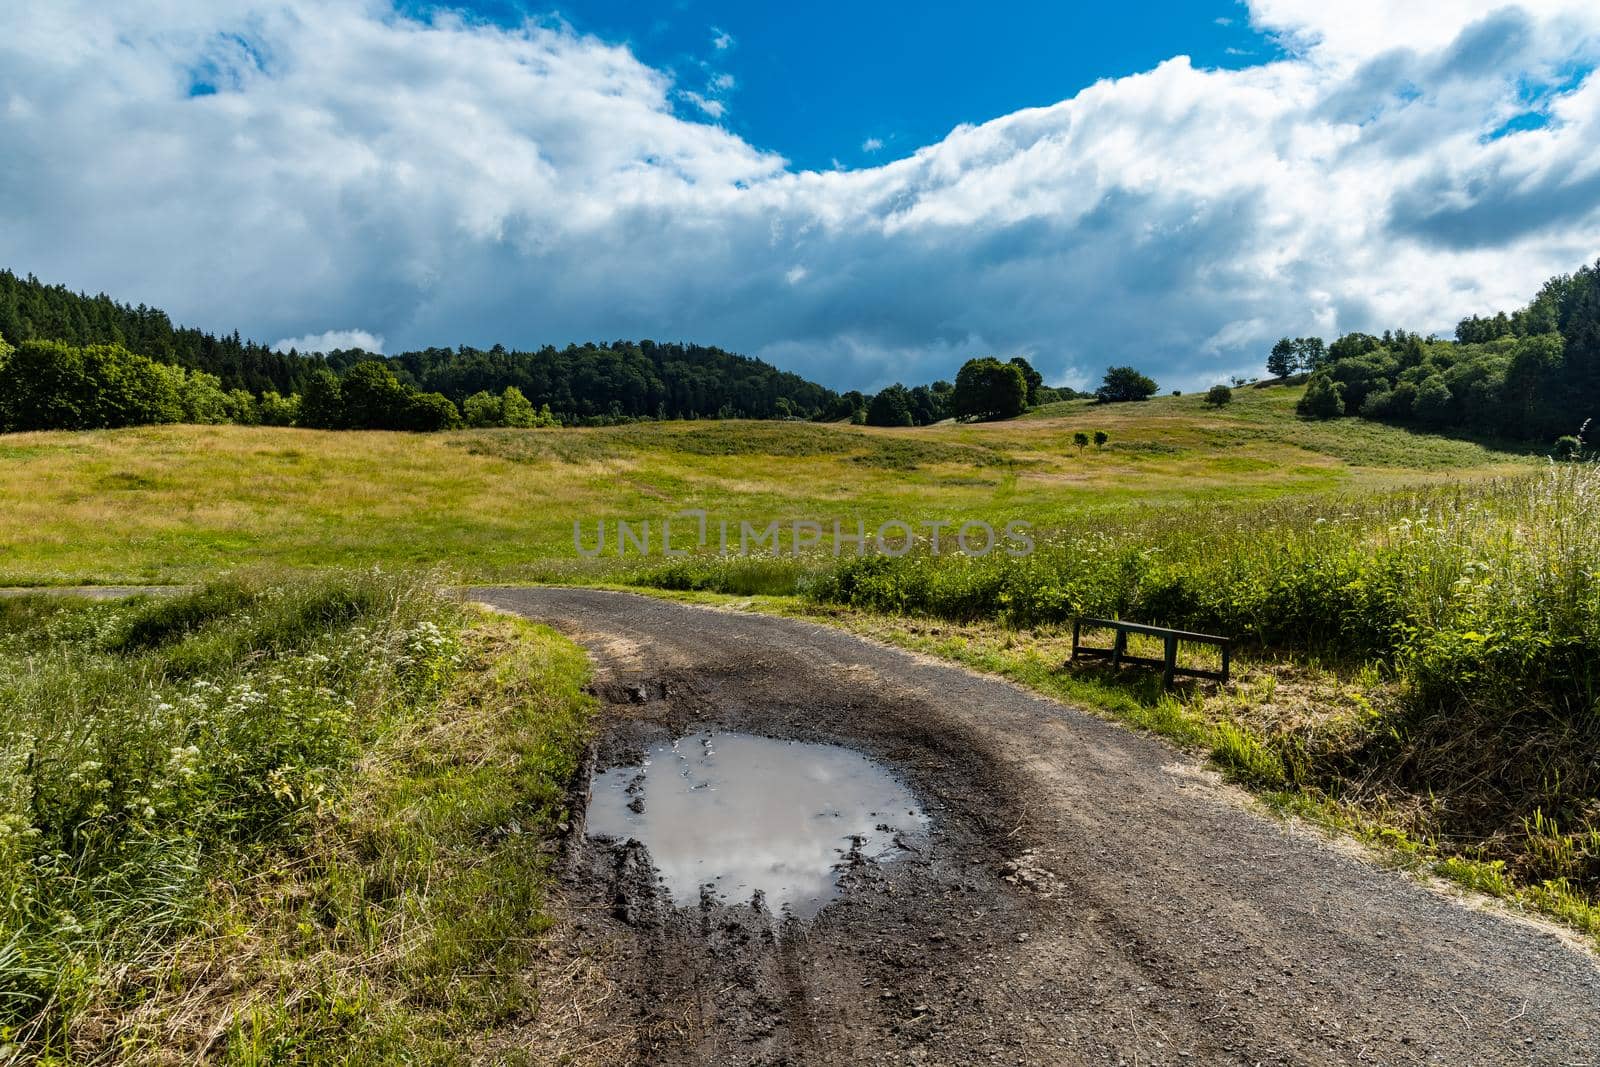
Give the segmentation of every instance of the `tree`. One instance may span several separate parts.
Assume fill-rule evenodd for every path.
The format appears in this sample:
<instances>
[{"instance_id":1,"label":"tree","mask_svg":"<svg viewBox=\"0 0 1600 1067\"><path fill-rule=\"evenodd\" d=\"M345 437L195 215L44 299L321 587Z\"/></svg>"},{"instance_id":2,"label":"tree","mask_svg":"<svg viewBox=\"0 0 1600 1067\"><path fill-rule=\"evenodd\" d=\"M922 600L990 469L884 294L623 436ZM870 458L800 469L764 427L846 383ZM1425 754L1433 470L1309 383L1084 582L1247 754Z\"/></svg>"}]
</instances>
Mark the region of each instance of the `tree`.
<instances>
[{"instance_id":1,"label":"tree","mask_svg":"<svg viewBox=\"0 0 1600 1067\"><path fill-rule=\"evenodd\" d=\"M1018 368L1022 372L1026 387L1026 402L1028 406L1036 406L1039 402L1039 391L1043 385L1043 377L1025 358L1018 356L1011 359L1008 363Z\"/></svg>"},{"instance_id":2,"label":"tree","mask_svg":"<svg viewBox=\"0 0 1600 1067\"><path fill-rule=\"evenodd\" d=\"M24 341L0 365L0 432L57 429L92 429L179 422L184 415L180 391L188 379L182 369L161 364L116 345L97 345L81 348L54 341Z\"/></svg>"},{"instance_id":3,"label":"tree","mask_svg":"<svg viewBox=\"0 0 1600 1067\"><path fill-rule=\"evenodd\" d=\"M1021 369L1013 364L1003 363L992 357L967 360L958 373L953 392L953 414L959 419L992 419L1013 417L1025 411L1027 404L1027 384Z\"/></svg>"},{"instance_id":4,"label":"tree","mask_svg":"<svg viewBox=\"0 0 1600 1067\"><path fill-rule=\"evenodd\" d=\"M338 429L347 427L344 411L341 382L331 370L324 368L313 373L307 381L295 415L296 425L317 429ZM277 411L283 410L281 405L273 404L272 408Z\"/></svg>"},{"instance_id":5,"label":"tree","mask_svg":"<svg viewBox=\"0 0 1600 1067\"><path fill-rule=\"evenodd\" d=\"M914 422L920 426L933 424L946 417L949 392L939 393L927 386L917 386L909 390L908 398ZM948 383L935 383L944 384L948 388Z\"/></svg>"},{"instance_id":6,"label":"tree","mask_svg":"<svg viewBox=\"0 0 1600 1067\"><path fill-rule=\"evenodd\" d=\"M1297 367L1314 371L1321 368L1327 362L1328 356L1326 347L1321 337L1312 337L1298 338L1294 341Z\"/></svg>"},{"instance_id":7,"label":"tree","mask_svg":"<svg viewBox=\"0 0 1600 1067\"><path fill-rule=\"evenodd\" d=\"M1433 376L1422 382L1417 388L1414 411L1417 418L1428 425L1439 426L1448 422L1452 413L1453 396L1449 387L1441 377Z\"/></svg>"},{"instance_id":8,"label":"tree","mask_svg":"<svg viewBox=\"0 0 1600 1067\"><path fill-rule=\"evenodd\" d=\"M1085 431L1075 431L1073 434L1073 442L1080 452L1087 447L1090 442L1090 437Z\"/></svg>"},{"instance_id":9,"label":"tree","mask_svg":"<svg viewBox=\"0 0 1600 1067\"><path fill-rule=\"evenodd\" d=\"M1157 383L1130 366L1108 368L1101 386L1096 392L1096 398L1100 403L1143 401L1158 391Z\"/></svg>"},{"instance_id":10,"label":"tree","mask_svg":"<svg viewBox=\"0 0 1600 1067\"><path fill-rule=\"evenodd\" d=\"M1093 440L1097 449L1103 447L1109 440L1109 434L1103 430L1095 430L1093 434Z\"/></svg>"},{"instance_id":11,"label":"tree","mask_svg":"<svg viewBox=\"0 0 1600 1067\"><path fill-rule=\"evenodd\" d=\"M1299 367L1299 354L1294 341L1287 337L1283 337L1273 347L1266 361L1266 366L1269 373L1278 378L1285 378L1293 374Z\"/></svg>"},{"instance_id":12,"label":"tree","mask_svg":"<svg viewBox=\"0 0 1600 1067\"><path fill-rule=\"evenodd\" d=\"M1319 372L1312 376L1307 386L1306 391L1297 404L1297 412L1302 416L1319 419L1329 419L1337 417L1344 413L1342 386L1325 373Z\"/></svg>"},{"instance_id":13,"label":"tree","mask_svg":"<svg viewBox=\"0 0 1600 1067\"><path fill-rule=\"evenodd\" d=\"M1232 402L1233 398L1232 390L1227 385L1217 384L1210 388L1205 397L1205 401L1208 405L1218 408L1222 407Z\"/></svg>"},{"instance_id":14,"label":"tree","mask_svg":"<svg viewBox=\"0 0 1600 1067\"><path fill-rule=\"evenodd\" d=\"M872 398L868 405L866 420L868 425L887 427L907 427L915 424L911 408L909 393L903 385L897 383L883 389Z\"/></svg>"},{"instance_id":15,"label":"tree","mask_svg":"<svg viewBox=\"0 0 1600 1067\"><path fill-rule=\"evenodd\" d=\"M350 367L341 380L340 386L345 424L354 429L409 429L411 401L410 393L383 360L363 360Z\"/></svg>"}]
</instances>

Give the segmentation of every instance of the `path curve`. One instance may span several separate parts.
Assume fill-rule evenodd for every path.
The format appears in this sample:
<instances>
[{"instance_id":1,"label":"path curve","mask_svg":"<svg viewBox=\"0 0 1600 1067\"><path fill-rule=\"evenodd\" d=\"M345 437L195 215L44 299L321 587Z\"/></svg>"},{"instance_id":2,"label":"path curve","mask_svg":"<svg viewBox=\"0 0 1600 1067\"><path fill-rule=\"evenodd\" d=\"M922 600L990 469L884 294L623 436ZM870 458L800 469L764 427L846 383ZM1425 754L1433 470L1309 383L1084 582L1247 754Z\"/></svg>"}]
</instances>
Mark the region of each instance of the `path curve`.
<instances>
[{"instance_id":1,"label":"path curve","mask_svg":"<svg viewBox=\"0 0 1600 1067\"><path fill-rule=\"evenodd\" d=\"M637 1058L663 1063L962 1062L1045 1063L1600 1063L1600 972L1593 956L1546 929L1467 904L1368 863L1308 830L1257 814L1198 765L1164 743L999 681L807 622L688 606L630 594L570 588L473 589L471 599L553 625L590 648L604 705L599 763L622 761L650 739L704 724L848 743L890 762L922 796L940 828L927 856L860 875L814 925L784 933L730 908L690 915L629 894L620 861L593 860L574 877L572 893L593 895L600 920L585 935L623 946L614 966L631 1004L610 1023L644 1032Z\"/></svg>"}]
</instances>

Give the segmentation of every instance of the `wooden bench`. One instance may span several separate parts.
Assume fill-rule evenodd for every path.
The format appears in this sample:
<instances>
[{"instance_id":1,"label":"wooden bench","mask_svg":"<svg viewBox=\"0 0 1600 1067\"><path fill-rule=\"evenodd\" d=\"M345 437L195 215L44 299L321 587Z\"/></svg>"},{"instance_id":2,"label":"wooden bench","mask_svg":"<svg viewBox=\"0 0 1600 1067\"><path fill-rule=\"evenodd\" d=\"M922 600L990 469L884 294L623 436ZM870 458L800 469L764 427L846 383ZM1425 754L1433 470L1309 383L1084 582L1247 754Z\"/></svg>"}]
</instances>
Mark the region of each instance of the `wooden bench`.
<instances>
[{"instance_id":1,"label":"wooden bench","mask_svg":"<svg viewBox=\"0 0 1600 1067\"><path fill-rule=\"evenodd\" d=\"M1081 617L1074 620L1072 658L1108 658L1115 667L1126 662L1163 668L1163 686L1171 689L1177 674L1225 682L1229 680L1230 659L1232 639L1116 620ZM1180 642L1211 645L1221 648L1221 671L1180 668L1177 664L1177 653ZM1165 653L1162 659L1129 655L1126 651L1127 637L1129 633L1158 637L1165 641ZM1116 630L1113 648L1087 647L1081 643L1081 629L1086 626Z\"/></svg>"}]
</instances>

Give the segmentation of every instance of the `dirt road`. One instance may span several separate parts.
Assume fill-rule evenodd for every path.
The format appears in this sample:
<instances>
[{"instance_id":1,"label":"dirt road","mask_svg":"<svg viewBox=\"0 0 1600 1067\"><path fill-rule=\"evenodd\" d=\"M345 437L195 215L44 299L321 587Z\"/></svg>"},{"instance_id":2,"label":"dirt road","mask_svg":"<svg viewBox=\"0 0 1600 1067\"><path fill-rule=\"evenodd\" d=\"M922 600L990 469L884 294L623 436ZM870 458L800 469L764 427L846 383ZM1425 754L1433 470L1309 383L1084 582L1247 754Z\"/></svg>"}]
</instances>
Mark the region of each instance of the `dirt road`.
<instances>
[{"instance_id":1,"label":"dirt road","mask_svg":"<svg viewBox=\"0 0 1600 1067\"><path fill-rule=\"evenodd\" d=\"M849 745L890 764L924 801L936 827L924 855L850 871L845 894L808 925L779 927L748 905L675 908L661 894L638 847L587 847L576 826L567 866L573 936L603 958L621 994L586 1024L596 1040L624 1034L636 1060L654 1063L1046 1063L1143 1064L1600 1063L1600 971L1592 957L1537 927L1474 908L1359 860L1310 832L1261 816L1170 746L1008 685L807 623L682 606L632 595L575 589L476 590L474 599L556 625L593 651L604 708L599 767L631 761L643 745L702 725Z\"/></svg>"}]
</instances>

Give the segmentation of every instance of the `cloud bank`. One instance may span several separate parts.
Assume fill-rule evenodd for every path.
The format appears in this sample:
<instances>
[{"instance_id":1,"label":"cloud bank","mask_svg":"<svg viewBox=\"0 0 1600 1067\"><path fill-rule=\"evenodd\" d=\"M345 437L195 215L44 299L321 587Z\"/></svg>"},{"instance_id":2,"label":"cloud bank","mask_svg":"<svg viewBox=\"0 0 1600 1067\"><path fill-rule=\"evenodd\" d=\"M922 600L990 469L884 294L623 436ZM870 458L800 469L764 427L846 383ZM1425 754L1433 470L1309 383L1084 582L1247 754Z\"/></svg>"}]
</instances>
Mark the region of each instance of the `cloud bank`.
<instances>
[{"instance_id":1,"label":"cloud bank","mask_svg":"<svg viewBox=\"0 0 1600 1067\"><path fill-rule=\"evenodd\" d=\"M350 329L346 330L332 330L298 337L281 339L272 346L275 351L284 353L295 351L304 354L320 353L357 348L376 353L384 353L384 337L362 330Z\"/></svg>"},{"instance_id":2,"label":"cloud bank","mask_svg":"<svg viewBox=\"0 0 1600 1067\"><path fill-rule=\"evenodd\" d=\"M382 0L129 0L123 3L24 0L0 47L0 265L169 310L180 322L302 343L336 332L388 337L391 350L454 343L518 345L625 337L701 340L756 354L844 389L946 376L975 353L1028 354L1052 381L1087 385L1110 362L1136 362L1170 387L1192 388L1258 368L1273 337L1399 326L1446 331L1460 316L1518 305L1543 279L1600 255L1600 15L1589 2L1487 3L1253 0L1249 18L1288 48L1289 58L1237 71L1198 70L1180 55L1149 71L1095 84L1062 103L956 129L941 142L867 170L796 173L781 156L673 108L692 94L621 47L541 21L505 29L440 12L421 22Z\"/></svg>"}]
</instances>

